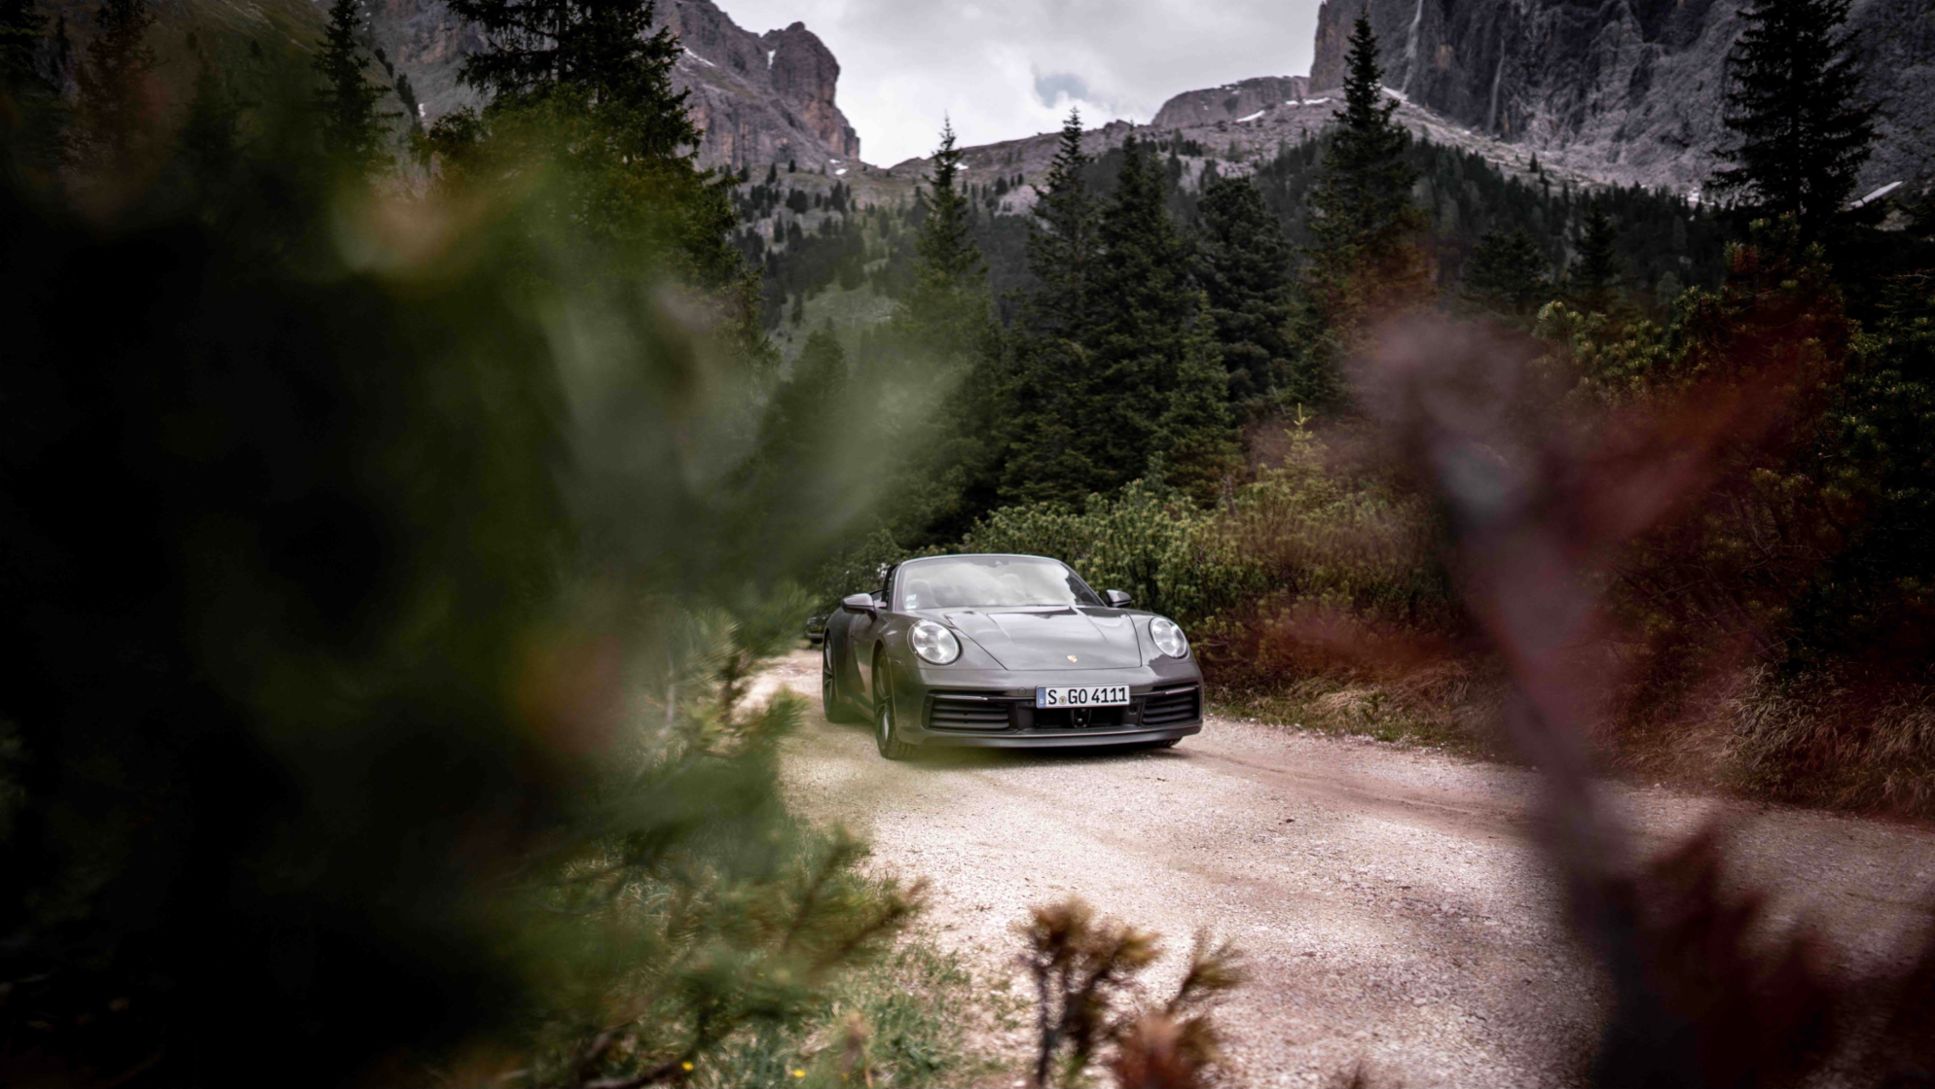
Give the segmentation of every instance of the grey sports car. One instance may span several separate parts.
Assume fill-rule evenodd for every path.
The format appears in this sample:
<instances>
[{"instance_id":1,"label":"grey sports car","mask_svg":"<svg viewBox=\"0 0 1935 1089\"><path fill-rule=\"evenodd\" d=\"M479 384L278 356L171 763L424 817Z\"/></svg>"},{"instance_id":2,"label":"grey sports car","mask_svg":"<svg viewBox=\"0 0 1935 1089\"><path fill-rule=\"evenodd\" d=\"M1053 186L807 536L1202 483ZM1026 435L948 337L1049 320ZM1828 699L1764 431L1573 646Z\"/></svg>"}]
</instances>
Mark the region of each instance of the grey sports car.
<instances>
[{"instance_id":1,"label":"grey sports car","mask_svg":"<svg viewBox=\"0 0 1935 1089\"><path fill-rule=\"evenodd\" d=\"M1130 595L1114 589L1099 595L1065 563L1037 556L976 554L922 557L887 568L877 591L850 595L826 621L823 645L822 695L827 717L835 721L872 721L878 750L889 759L902 759L918 746L1034 747L1136 744L1168 747L1201 730L1202 676L1181 628L1166 618L1130 608Z\"/></svg>"}]
</instances>

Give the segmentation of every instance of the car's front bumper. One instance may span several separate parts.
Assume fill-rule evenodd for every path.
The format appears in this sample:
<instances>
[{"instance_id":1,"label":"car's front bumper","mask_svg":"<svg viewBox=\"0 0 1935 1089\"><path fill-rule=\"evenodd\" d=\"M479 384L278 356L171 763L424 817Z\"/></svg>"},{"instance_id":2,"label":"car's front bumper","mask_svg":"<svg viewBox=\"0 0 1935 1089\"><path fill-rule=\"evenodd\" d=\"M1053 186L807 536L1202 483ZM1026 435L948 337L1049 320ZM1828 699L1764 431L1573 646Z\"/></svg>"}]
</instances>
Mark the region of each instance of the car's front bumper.
<instances>
[{"instance_id":1,"label":"car's front bumper","mask_svg":"<svg viewBox=\"0 0 1935 1089\"><path fill-rule=\"evenodd\" d=\"M896 721L905 740L928 746L1006 748L1103 746L1159 743L1192 735L1201 731L1203 700L1201 675L1192 658L1164 659L1146 666L1115 669L1056 671L957 670L946 667L923 668L902 679L896 690ZM1037 686L1127 685L1132 701L1124 707L1039 710L1034 705Z\"/></svg>"}]
</instances>

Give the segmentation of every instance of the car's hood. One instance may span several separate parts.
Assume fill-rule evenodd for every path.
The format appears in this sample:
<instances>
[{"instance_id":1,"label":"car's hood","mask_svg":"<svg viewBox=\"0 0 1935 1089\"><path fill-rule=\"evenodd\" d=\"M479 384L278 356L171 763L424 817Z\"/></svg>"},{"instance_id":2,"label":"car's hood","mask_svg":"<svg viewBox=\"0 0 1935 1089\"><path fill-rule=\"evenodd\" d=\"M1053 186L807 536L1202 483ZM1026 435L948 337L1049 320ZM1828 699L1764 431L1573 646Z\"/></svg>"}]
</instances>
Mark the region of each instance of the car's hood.
<instances>
[{"instance_id":1,"label":"car's hood","mask_svg":"<svg viewBox=\"0 0 1935 1089\"><path fill-rule=\"evenodd\" d=\"M1037 607L1005 609L933 609L945 622L975 642L1004 668L1015 670L1077 670L1134 667L1143 664L1132 616L1120 610L1064 607Z\"/></svg>"}]
</instances>

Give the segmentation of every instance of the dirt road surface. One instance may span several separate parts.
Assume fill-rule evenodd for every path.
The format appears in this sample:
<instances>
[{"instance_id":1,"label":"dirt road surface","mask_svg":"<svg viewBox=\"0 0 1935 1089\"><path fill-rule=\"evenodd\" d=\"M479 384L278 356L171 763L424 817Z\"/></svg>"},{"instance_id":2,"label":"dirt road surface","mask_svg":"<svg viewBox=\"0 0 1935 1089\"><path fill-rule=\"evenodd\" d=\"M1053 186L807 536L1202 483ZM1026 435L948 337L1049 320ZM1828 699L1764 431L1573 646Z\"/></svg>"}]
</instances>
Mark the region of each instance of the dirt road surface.
<instances>
[{"instance_id":1,"label":"dirt road surface","mask_svg":"<svg viewBox=\"0 0 1935 1089\"><path fill-rule=\"evenodd\" d=\"M1550 1086L1577 1081L1578 1057L1589 1047L1600 983L1566 936L1553 883L1524 838L1535 783L1525 770L1215 718L1174 751L1075 754L943 754L898 764L879 758L866 728L830 724L818 715L818 652L796 652L762 678L767 691L782 684L808 697L814 713L787 746L783 772L794 803L815 820L838 821L869 838L881 871L929 879L934 897L924 925L991 978L1015 978L1013 925L1032 905L1076 892L1104 912L1163 933L1168 953L1160 969L1172 973L1198 927L1235 940L1255 974L1222 1013L1236 1085L1324 1085L1362 1059L1380 1083L1413 1086ZM1935 891L1935 830L1803 811L1733 804L1743 876L1776 890L1778 916L1806 913L1833 926L1837 968L1856 973L1881 968ZM1727 803L1636 786L1617 794L1640 836L1662 847L1721 812Z\"/></svg>"}]
</instances>

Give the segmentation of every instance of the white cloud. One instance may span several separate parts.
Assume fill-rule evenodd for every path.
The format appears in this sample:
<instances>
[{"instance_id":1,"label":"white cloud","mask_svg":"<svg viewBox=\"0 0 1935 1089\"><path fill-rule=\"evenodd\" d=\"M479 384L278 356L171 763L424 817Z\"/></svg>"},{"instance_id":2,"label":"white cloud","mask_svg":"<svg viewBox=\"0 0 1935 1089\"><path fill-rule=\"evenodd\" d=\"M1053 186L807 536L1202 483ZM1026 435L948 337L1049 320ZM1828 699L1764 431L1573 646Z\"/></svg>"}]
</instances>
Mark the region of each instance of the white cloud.
<instances>
[{"instance_id":1,"label":"white cloud","mask_svg":"<svg viewBox=\"0 0 1935 1089\"><path fill-rule=\"evenodd\" d=\"M1116 118L1146 122L1171 94L1255 76L1305 74L1310 64L1318 0L957 0L716 0L735 22L756 33L801 20L825 41L842 65L837 101L860 134L865 159L885 166L932 150L944 115L949 115L964 144L982 144L1056 129L1071 106L1079 106L1091 126Z\"/></svg>"}]
</instances>

